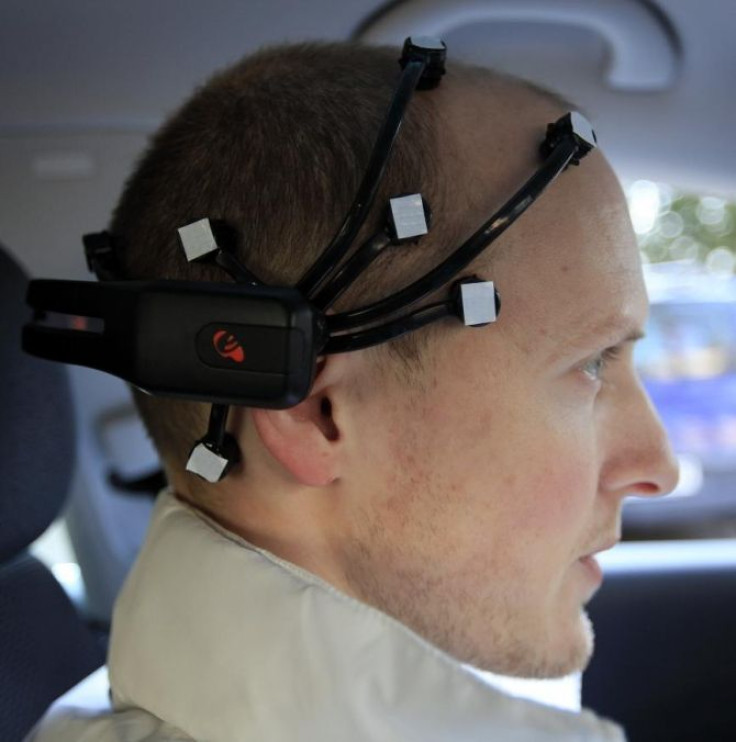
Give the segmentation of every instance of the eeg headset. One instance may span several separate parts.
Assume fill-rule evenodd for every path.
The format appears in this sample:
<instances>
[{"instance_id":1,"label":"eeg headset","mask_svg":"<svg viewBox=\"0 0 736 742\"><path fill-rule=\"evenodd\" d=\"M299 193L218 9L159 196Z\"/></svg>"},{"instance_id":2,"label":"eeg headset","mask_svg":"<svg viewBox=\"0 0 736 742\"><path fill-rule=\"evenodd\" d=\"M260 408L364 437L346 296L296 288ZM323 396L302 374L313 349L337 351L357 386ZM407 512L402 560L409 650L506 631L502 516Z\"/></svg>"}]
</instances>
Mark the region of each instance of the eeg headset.
<instances>
[{"instance_id":1,"label":"eeg headset","mask_svg":"<svg viewBox=\"0 0 736 742\"><path fill-rule=\"evenodd\" d=\"M212 403L208 432L191 450L186 469L213 483L221 480L241 458L236 441L225 431L229 405L282 409L296 405L310 393L319 356L368 348L452 315L468 326L479 327L496 321L501 301L493 283L470 275L455 281L445 300L411 310L420 300L450 282L511 225L570 164L577 164L597 143L591 125L575 111L550 124L540 148L541 165L522 187L452 254L419 279L384 299L347 311L327 315L327 310L387 246L418 241L431 227L429 206L418 193L389 199L385 227L347 256L371 209L413 91L436 88L445 72L446 45L440 40L422 37L407 38L400 59L401 75L354 202L329 245L294 287L264 285L235 255L233 233L229 225L203 218L177 230L187 260L215 263L235 282L121 281L113 237L106 232L84 236L87 264L102 282L35 280L30 282L26 301L34 310L34 320L23 328L23 350L42 358L90 367L110 373L151 394Z\"/></svg>"}]
</instances>

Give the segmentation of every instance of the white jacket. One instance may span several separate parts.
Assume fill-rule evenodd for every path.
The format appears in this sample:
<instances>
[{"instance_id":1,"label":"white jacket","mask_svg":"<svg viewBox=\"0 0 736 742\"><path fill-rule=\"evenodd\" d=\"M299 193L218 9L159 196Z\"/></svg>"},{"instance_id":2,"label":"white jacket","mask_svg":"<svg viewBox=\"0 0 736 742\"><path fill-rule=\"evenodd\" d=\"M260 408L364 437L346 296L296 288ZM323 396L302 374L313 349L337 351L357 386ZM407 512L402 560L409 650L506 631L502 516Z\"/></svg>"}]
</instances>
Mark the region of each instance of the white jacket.
<instances>
[{"instance_id":1,"label":"white jacket","mask_svg":"<svg viewBox=\"0 0 736 742\"><path fill-rule=\"evenodd\" d=\"M214 742L524 742L623 741L622 730L588 712L567 712L504 694L388 616L341 593L317 577L254 546L176 499L170 492L162 492L157 503L146 543L117 601L113 618L109 663L112 708L95 712L66 703L55 709L28 738L35 742L160 742L178 740Z\"/></svg>"}]
</instances>

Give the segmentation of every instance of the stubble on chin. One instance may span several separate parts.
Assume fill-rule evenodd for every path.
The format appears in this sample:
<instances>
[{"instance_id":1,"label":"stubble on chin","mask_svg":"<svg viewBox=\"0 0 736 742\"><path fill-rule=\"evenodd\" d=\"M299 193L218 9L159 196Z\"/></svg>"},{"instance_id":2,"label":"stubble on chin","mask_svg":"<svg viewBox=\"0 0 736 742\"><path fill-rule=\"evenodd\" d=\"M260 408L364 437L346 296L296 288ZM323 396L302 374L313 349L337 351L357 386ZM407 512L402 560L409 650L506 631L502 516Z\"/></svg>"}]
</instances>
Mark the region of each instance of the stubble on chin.
<instances>
[{"instance_id":1,"label":"stubble on chin","mask_svg":"<svg viewBox=\"0 0 736 742\"><path fill-rule=\"evenodd\" d=\"M387 550L378 555L363 544L360 559L352 560L354 568L349 576L358 598L396 619L435 646L461 663L470 665L480 670L513 677L543 679L560 678L585 669L590 660L594 644L593 627L585 610L581 608L577 616L568 619L567 625L552 619L537 621L530 617L519 617L498 595L490 606L479 600L478 596L459 590L456 580L427 572L425 564L411 569L398 553L387 559Z\"/></svg>"},{"instance_id":2,"label":"stubble on chin","mask_svg":"<svg viewBox=\"0 0 736 742\"><path fill-rule=\"evenodd\" d=\"M541 679L553 679L560 678L585 670L591 658L594 645L594 633L592 624L587 613L581 609L577 624L562 631L559 639L550 638L546 646L539 647L537 652L527 646L527 652L518 656L515 662L510 662L506 674L518 677Z\"/></svg>"},{"instance_id":3,"label":"stubble on chin","mask_svg":"<svg viewBox=\"0 0 736 742\"><path fill-rule=\"evenodd\" d=\"M489 628L486 641L482 643L476 639L477 651L467 651L459 660L480 670L506 676L533 679L557 679L585 669L590 661L594 646L594 633L592 624L586 610L582 609L572 625L549 625L535 629L520 630L520 622L509 619L499 626L497 622L493 629ZM490 641L493 636L496 642Z\"/></svg>"}]
</instances>

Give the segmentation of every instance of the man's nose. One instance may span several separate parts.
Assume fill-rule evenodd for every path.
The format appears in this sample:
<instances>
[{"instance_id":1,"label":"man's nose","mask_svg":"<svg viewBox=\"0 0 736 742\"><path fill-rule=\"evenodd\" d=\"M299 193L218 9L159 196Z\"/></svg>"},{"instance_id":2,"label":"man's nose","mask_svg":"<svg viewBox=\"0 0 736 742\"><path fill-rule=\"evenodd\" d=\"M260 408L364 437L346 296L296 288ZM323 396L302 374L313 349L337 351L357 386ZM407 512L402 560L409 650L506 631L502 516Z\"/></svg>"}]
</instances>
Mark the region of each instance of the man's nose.
<instances>
[{"instance_id":1,"label":"man's nose","mask_svg":"<svg viewBox=\"0 0 736 742\"><path fill-rule=\"evenodd\" d=\"M617 411L611 423L609 457L604 466L601 479L602 489L622 495L649 496L664 496L676 488L679 478L679 466L664 427L647 393L638 378L633 378L626 392L626 397L616 405Z\"/></svg>"}]
</instances>

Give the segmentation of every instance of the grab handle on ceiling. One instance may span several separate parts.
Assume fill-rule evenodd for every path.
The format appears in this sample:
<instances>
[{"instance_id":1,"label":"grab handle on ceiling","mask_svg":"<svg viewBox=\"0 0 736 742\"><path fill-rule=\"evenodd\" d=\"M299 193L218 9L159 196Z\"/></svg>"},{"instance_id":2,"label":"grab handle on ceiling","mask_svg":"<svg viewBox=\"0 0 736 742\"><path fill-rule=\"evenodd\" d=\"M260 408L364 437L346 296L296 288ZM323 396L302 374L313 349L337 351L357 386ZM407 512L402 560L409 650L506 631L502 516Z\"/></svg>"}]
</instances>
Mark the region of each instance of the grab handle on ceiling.
<instances>
[{"instance_id":1,"label":"grab handle on ceiling","mask_svg":"<svg viewBox=\"0 0 736 742\"><path fill-rule=\"evenodd\" d=\"M593 31L603 38L610 52L610 61L607 73L608 84L616 90L654 92L667 90L674 85L678 71L679 44L671 28L663 18L649 6L639 0L504 0L407 0L402 3L389 5L384 11L374 14L355 34L356 39L369 43L400 43L407 34L441 37L458 28L472 24L509 22L530 23L545 23L580 27Z\"/></svg>"}]
</instances>

